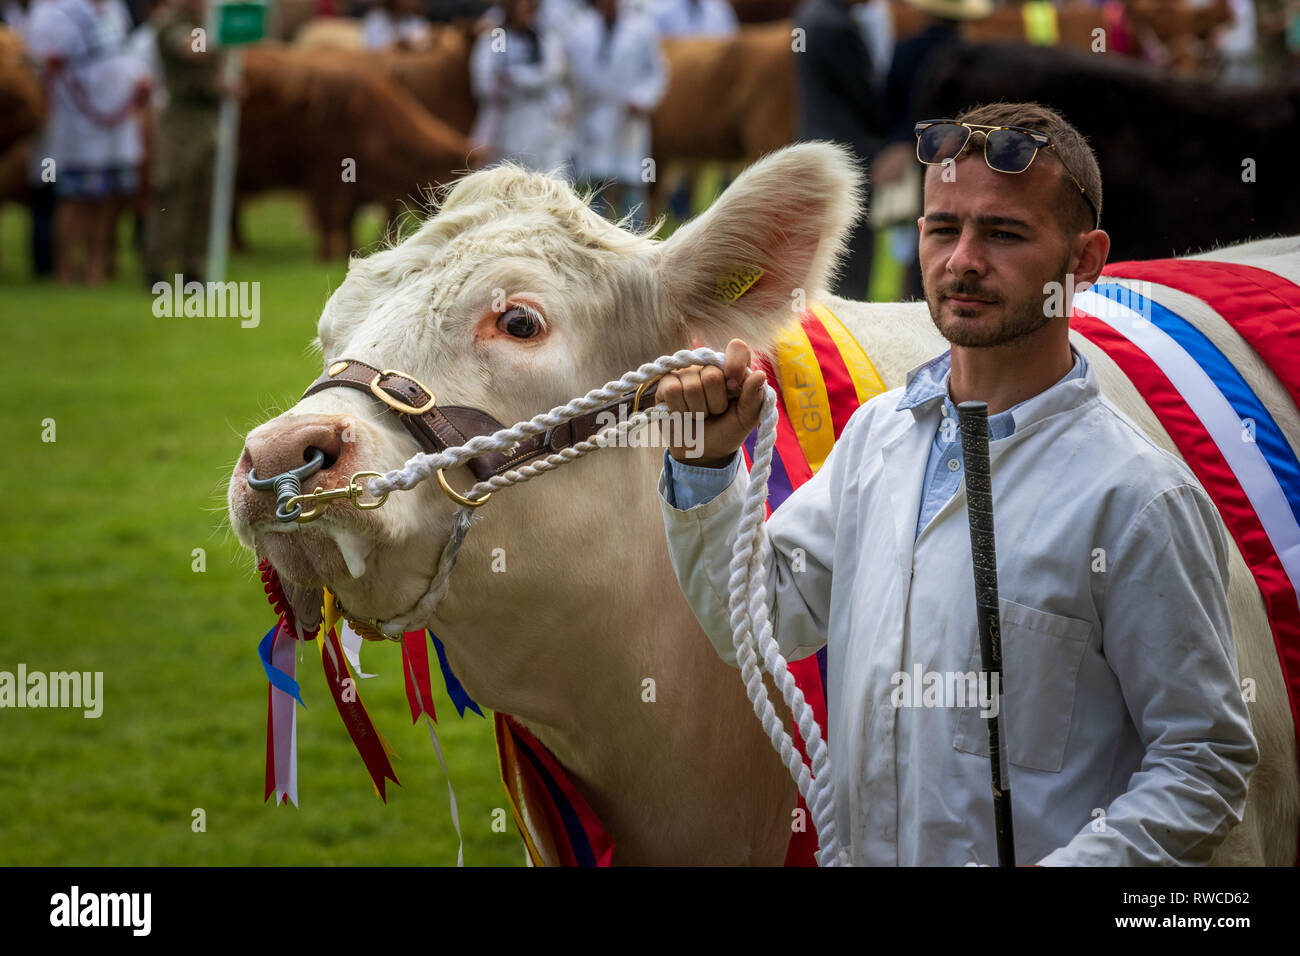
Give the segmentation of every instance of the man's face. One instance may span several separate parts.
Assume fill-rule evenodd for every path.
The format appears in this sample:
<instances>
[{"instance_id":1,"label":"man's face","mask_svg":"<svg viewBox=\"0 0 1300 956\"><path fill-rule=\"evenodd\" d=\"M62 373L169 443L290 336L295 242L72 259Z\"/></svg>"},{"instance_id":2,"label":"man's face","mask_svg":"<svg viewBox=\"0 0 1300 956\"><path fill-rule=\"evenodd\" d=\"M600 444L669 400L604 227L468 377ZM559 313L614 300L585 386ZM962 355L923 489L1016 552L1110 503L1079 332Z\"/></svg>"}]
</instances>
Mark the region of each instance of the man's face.
<instances>
[{"instance_id":1,"label":"man's face","mask_svg":"<svg viewBox=\"0 0 1300 956\"><path fill-rule=\"evenodd\" d=\"M949 182L943 179L944 167L927 167L919 252L925 295L936 328L954 346L982 348L1008 344L1038 331L1052 319L1045 308L1044 284L1054 281L1064 284L1071 257L1070 242L1057 224L1055 211L1062 172L1050 158L1040 154L1028 170L1020 174L1001 173L988 167L983 158L983 138L976 134L967 150L948 171Z\"/></svg>"}]
</instances>

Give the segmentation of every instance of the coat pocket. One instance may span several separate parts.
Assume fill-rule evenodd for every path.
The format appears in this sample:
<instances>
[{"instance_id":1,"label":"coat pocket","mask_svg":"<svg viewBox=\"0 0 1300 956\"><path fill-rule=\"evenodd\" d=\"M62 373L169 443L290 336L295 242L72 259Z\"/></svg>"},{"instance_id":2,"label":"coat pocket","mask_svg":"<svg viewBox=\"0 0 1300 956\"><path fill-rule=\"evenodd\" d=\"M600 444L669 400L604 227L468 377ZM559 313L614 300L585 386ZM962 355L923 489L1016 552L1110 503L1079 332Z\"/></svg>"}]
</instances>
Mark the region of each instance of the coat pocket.
<instances>
[{"instance_id":1,"label":"coat pocket","mask_svg":"<svg viewBox=\"0 0 1300 956\"><path fill-rule=\"evenodd\" d=\"M1008 762L1030 769L1052 772L1061 771L1074 709L1078 674L1092 629L1090 622L1035 609L1003 599L999 603L1001 626L1003 682L1001 731ZM988 719L980 717L980 707L960 708L953 745L957 751L988 756ZM969 670L979 672L981 663L977 638L969 660Z\"/></svg>"}]
</instances>

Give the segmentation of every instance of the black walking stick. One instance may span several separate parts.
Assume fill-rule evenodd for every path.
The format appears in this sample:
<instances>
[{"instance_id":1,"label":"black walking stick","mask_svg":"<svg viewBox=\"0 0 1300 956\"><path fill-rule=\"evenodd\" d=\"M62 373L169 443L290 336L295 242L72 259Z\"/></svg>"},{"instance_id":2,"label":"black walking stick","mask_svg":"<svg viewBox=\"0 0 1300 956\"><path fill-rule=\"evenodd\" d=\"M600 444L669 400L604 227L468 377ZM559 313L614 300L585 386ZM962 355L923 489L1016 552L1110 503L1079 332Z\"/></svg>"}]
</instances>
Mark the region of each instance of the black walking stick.
<instances>
[{"instance_id":1,"label":"black walking stick","mask_svg":"<svg viewBox=\"0 0 1300 956\"><path fill-rule=\"evenodd\" d=\"M988 720L989 748L994 813L999 866L1015 867L1014 841L1009 780L1003 780L999 723L1002 710L1002 656L1000 634L999 601L989 449L987 404L969 400L957 406L964 461L981 661L987 686L995 688L997 703L995 715Z\"/></svg>"}]
</instances>

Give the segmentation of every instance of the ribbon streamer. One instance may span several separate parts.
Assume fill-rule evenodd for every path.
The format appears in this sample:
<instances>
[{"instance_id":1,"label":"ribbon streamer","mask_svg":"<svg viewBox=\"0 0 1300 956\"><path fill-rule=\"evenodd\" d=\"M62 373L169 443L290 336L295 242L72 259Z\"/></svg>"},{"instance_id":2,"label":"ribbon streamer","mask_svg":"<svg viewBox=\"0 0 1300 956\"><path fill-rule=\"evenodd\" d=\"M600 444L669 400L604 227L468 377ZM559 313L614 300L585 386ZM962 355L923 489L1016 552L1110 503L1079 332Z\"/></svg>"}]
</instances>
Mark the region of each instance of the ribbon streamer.
<instances>
[{"instance_id":1,"label":"ribbon streamer","mask_svg":"<svg viewBox=\"0 0 1300 956\"><path fill-rule=\"evenodd\" d=\"M411 711L413 725L417 722L421 713L426 713L436 724L437 720L434 709L428 660L427 647L424 642L425 631L405 631L402 644L402 652L406 692Z\"/></svg>"},{"instance_id":2,"label":"ribbon streamer","mask_svg":"<svg viewBox=\"0 0 1300 956\"><path fill-rule=\"evenodd\" d=\"M344 653L349 664L358 679L367 679L377 675L362 672L359 656L360 649L365 639L351 627L347 621L343 621L339 629Z\"/></svg>"},{"instance_id":3,"label":"ribbon streamer","mask_svg":"<svg viewBox=\"0 0 1300 956\"><path fill-rule=\"evenodd\" d=\"M296 745L296 713L295 702L304 707L295 677L296 665L294 654L296 642L289 633L287 615L282 615L275 625L259 644L259 654L268 678L266 785L264 801L275 792L278 806L289 800L298 807Z\"/></svg>"},{"instance_id":4,"label":"ribbon streamer","mask_svg":"<svg viewBox=\"0 0 1300 956\"><path fill-rule=\"evenodd\" d=\"M287 639L287 620L283 615L259 643L259 654L270 684L283 692L305 707L305 703L301 700L299 684L291 673L294 669L292 654L288 656L289 664L288 671L278 666L284 658L273 658L273 646L279 633L284 630Z\"/></svg>"},{"instance_id":5,"label":"ribbon streamer","mask_svg":"<svg viewBox=\"0 0 1300 956\"><path fill-rule=\"evenodd\" d=\"M411 706L413 723L417 722L420 715L424 715L430 738L447 781L451 819L458 838L458 853L457 866L464 867L463 838L459 821L458 806L448 767L434 728L435 720L427 658L427 649L424 644L424 631L405 632L403 644L403 659L407 691Z\"/></svg>"},{"instance_id":6,"label":"ribbon streamer","mask_svg":"<svg viewBox=\"0 0 1300 956\"><path fill-rule=\"evenodd\" d=\"M386 802L385 780L390 779L396 784L400 785L389 759L393 750L374 725L364 706L356 681L349 672L336 631L331 628L320 642L322 646L321 660L328 687L345 726L366 767L377 795ZM350 686L344 687L344 681L350 682Z\"/></svg>"},{"instance_id":7,"label":"ribbon streamer","mask_svg":"<svg viewBox=\"0 0 1300 956\"><path fill-rule=\"evenodd\" d=\"M453 673L447 660L443 644L430 629L429 634L435 649L449 698L457 709L459 715L462 719L467 708L477 713L480 717L484 716L478 705L471 699Z\"/></svg>"}]
</instances>

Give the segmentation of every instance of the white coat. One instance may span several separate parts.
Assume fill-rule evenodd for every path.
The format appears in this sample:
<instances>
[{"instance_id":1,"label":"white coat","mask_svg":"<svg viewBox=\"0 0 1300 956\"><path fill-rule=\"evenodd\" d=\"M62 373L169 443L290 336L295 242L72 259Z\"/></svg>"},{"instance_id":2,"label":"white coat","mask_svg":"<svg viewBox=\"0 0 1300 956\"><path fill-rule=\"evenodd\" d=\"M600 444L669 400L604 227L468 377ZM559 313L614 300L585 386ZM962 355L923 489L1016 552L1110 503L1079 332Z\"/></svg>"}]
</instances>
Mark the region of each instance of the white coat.
<instances>
[{"instance_id":1,"label":"white coat","mask_svg":"<svg viewBox=\"0 0 1300 956\"><path fill-rule=\"evenodd\" d=\"M568 151L567 119L571 109L564 84L565 66L563 43L553 34L539 33L538 61L529 61L530 42L524 35L503 26L484 32L476 41L471 58L471 80L479 108L472 136L475 145L487 147L489 161L513 160L543 173L566 160Z\"/></svg>"},{"instance_id":2,"label":"white coat","mask_svg":"<svg viewBox=\"0 0 1300 956\"><path fill-rule=\"evenodd\" d=\"M629 104L650 112L658 105L667 87L667 71L654 26L646 16L621 11L607 41L605 20L593 11L574 19L567 46L573 82L575 117L573 151L574 165L579 177L595 179L611 178L624 183L642 183L646 160L651 158L651 124L648 116L631 116L628 111Z\"/></svg>"},{"instance_id":3,"label":"white coat","mask_svg":"<svg viewBox=\"0 0 1300 956\"><path fill-rule=\"evenodd\" d=\"M417 46L426 40L429 35L431 28L428 20L417 14L396 15L384 9L375 8L368 11L363 19L362 42L363 47L368 50L386 50L402 42Z\"/></svg>"},{"instance_id":4,"label":"white coat","mask_svg":"<svg viewBox=\"0 0 1300 956\"><path fill-rule=\"evenodd\" d=\"M656 27L662 36L676 36L687 37L704 36L723 37L735 35L739 28L735 12L728 0L662 0L653 8Z\"/></svg>"},{"instance_id":5,"label":"white coat","mask_svg":"<svg viewBox=\"0 0 1300 956\"><path fill-rule=\"evenodd\" d=\"M64 66L51 80L49 119L41 146L56 163L56 175L63 170L105 168L138 163L140 156L138 137L130 114L122 114L142 67L123 49L130 18L120 0L97 5L87 0L37 0L31 9L28 42L33 57L39 62L56 57L64 59Z\"/></svg>"},{"instance_id":6,"label":"white coat","mask_svg":"<svg viewBox=\"0 0 1300 956\"><path fill-rule=\"evenodd\" d=\"M1015 434L991 443L1005 688L1002 726L1008 755L1018 863L1135 865L1204 862L1243 812L1247 779L1259 757L1238 680L1226 595L1228 544L1219 514L1185 465L1158 448L1099 392L1095 370L1055 385L1015 411ZM856 410L819 473L792 494L764 526L774 551L767 568L776 637L787 659L801 658L828 644L829 745L837 794L839 834L857 865L996 865L987 729L975 706L908 706L897 675L960 674L980 670L964 484L916 537L925 464L942 415L942 396L900 411L900 388L877 397ZM734 665L727 605L730 552L748 475L743 463L726 491L686 512L661 500L672 560L685 595L719 655Z\"/></svg>"}]
</instances>

